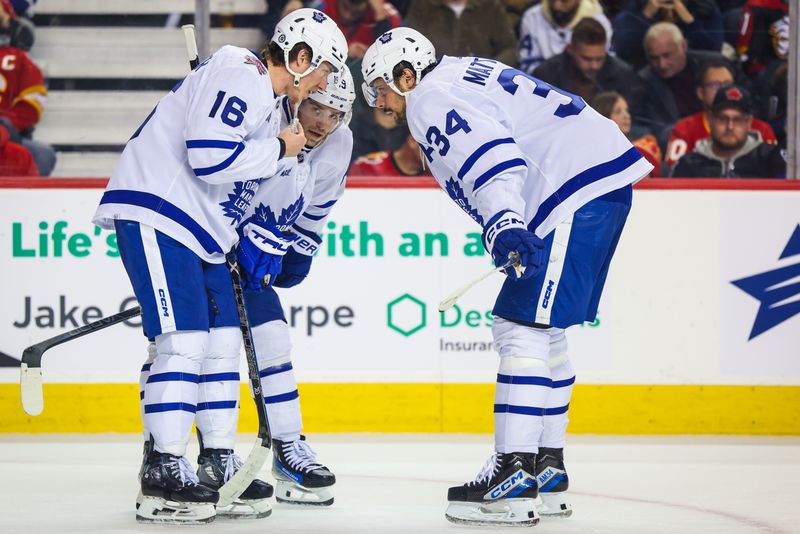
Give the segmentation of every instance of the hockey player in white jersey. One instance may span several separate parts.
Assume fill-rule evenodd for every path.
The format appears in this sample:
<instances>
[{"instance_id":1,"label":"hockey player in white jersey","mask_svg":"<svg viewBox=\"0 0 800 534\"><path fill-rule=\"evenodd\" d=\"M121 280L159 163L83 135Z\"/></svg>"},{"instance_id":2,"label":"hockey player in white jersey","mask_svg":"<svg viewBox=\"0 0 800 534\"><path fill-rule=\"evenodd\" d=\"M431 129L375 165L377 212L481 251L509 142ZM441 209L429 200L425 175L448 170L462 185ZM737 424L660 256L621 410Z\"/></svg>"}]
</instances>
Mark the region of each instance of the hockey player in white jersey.
<instances>
[{"instance_id":1,"label":"hockey player in white jersey","mask_svg":"<svg viewBox=\"0 0 800 534\"><path fill-rule=\"evenodd\" d=\"M238 379L223 371L233 359L238 363L241 338L230 278L224 263L226 254L239 239L236 229L263 177L275 175L280 158L296 156L307 141L301 129L280 128L279 95L289 94L298 101L317 89L326 87L328 75L343 68L347 47L342 32L325 14L304 8L281 20L262 60L247 49L225 46L199 65L160 102L127 143L93 220L98 226L116 230L120 254L142 310L144 334L155 343L156 352L143 387L143 421L151 443L141 474L141 499L137 507L137 520L188 523L213 521L218 488L238 467L232 452L235 427L220 428L207 424L216 414L238 409L234 400L203 401L210 389L238 392ZM202 435L204 451L225 451L225 454L202 454L198 461L201 466L223 462L227 472L215 485L200 484L184 454L195 419ZM246 276L263 276L262 269L280 270L280 254L257 237L267 235L256 230L242 239L253 246L266 248L273 254L265 265L240 264ZM259 481L247 488L242 498L260 502L272 494L271 486Z\"/></svg>"},{"instance_id":2,"label":"hockey player in white jersey","mask_svg":"<svg viewBox=\"0 0 800 534\"><path fill-rule=\"evenodd\" d=\"M564 493L569 484L563 460L568 407L575 376L566 352L565 327L594 319L608 267L630 208L632 184L647 175L652 168L613 124L576 97L492 59L443 57L437 63L431 42L417 31L401 27L382 34L366 52L362 65L365 95L370 103L392 114L398 122L406 121L438 183L469 216L483 227L483 244L498 266L516 258L516 266L505 269L507 277L494 306L493 338L500 357L494 404L495 452L474 481L449 489L447 516L453 522L520 525L535 524L541 515L570 515L572 509Z\"/></svg>"},{"instance_id":3,"label":"hockey player in white jersey","mask_svg":"<svg viewBox=\"0 0 800 534\"><path fill-rule=\"evenodd\" d=\"M287 503L326 506L333 503L334 474L317 460L316 454L301 435L302 425L299 396L291 359L291 345L288 326L278 295L273 287L290 288L302 282L309 273L313 257L321 241L320 235L332 208L345 191L345 177L352 153L353 137L348 125L352 106L356 97L351 74L347 67L330 76L327 88L313 93L299 107L299 120L309 141L297 159L302 161L295 168L282 171L299 173L299 179L267 181L254 197L244 228L251 220L280 232L298 236L284 256L280 274L263 284L260 280L249 280L244 295L252 330L273 441L274 456L272 473L276 479L276 500ZM282 124L289 124L294 119L288 97L282 100Z\"/></svg>"}]
</instances>

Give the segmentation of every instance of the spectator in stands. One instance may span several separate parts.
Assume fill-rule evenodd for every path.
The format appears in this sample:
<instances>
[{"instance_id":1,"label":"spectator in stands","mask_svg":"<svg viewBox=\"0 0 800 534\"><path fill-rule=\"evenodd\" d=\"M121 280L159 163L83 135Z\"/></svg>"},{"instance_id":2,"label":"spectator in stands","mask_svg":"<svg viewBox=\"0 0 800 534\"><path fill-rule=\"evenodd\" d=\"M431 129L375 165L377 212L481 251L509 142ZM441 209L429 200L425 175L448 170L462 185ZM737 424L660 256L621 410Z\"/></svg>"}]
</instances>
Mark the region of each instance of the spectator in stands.
<instances>
[{"instance_id":1,"label":"spectator in stands","mask_svg":"<svg viewBox=\"0 0 800 534\"><path fill-rule=\"evenodd\" d=\"M393 151L388 150L370 153L357 159L351 166L348 175L353 176L411 176L430 175L423 164L420 154L419 146L409 132L405 141L400 147Z\"/></svg>"},{"instance_id":2,"label":"spectator in stands","mask_svg":"<svg viewBox=\"0 0 800 534\"><path fill-rule=\"evenodd\" d=\"M781 178L786 176L786 162L782 151L778 146L765 143L750 135L752 114L752 100L750 94L743 86L729 85L719 89L713 102L710 120L710 137L697 142L694 151L682 157L674 168L672 175L676 177L769 178Z\"/></svg>"},{"instance_id":3,"label":"spectator in stands","mask_svg":"<svg viewBox=\"0 0 800 534\"><path fill-rule=\"evenodd\" d=\"M729 61L722 59L713 59L703 65L696 89L697 94L703 105L704 109L677 122L673 128L667 146L665 162L671 169L683 155L692 151L699 140L709 137L711 109L716 95L719 88L734 83L733 73ZM777 141L775 135L769 124L753 116L751 124L751 135L764 142L773 144Z\"/></svg>"},{"instance_id":4,"label":"spectator in stands","mask_svg":"<svg viewBox=\"0 0 800 534\"><path fill-rule=\"evenodd\" d=\"M757 74L765 71L772 63L785 61L789 51L789 8L787 0L748 0L742 15L737 49L748 74Z\"/></svg>"},{"instance_id":5,"label":"spectator in stands","mask_svg":"<svg viewBox=\"0 0 800 534\"><path fill-rule=\"evenodd\" d=\"M512 66L518 65L517 49L517 41L501 0L427 0L412 2L406 21L407 25L421 32L431 40L439 57L443 55L458 56L472 56L492 58Z\"/></svg>"},{"instance_id":6,"label":"spectator in stands","mask_svg":"<svg viewBox=\"0 0 800 534\"><path fill-rule=\"evenodd\" d=\"M39 176L39 173L31 154L23 145L12 142L8 131L5 127L0 126L0 176L11 177Z\"/></svg>"},{"instance_id":7,"label":"spectator in stands","mask_svg":"<svg viewBox=\"0 0 800 534\"><path fill-rule=\"evenodd\" d=\"M508 16L509 26L515 31L515 35L518 35L518 29L521 18L524 12L534 4L539 2L537 0L502 0Z\"/></svg>"},{"instance_id":8,"label":"spectator in stands","mask_svg":"<svg viewBox=\"0 0 800 534\"><path fill-rule=\"evenodd\" d=\"M355 110L350 126L353 133L353 147L351 159L355 159L366 154L387 150L391 151L399 147L407 139L408 129L406 125L397 125L392 117L386 114L381 109L363 106Z\"/></svg>"},{"instance_id":9,"label":"spectator in stands","mask_svg":"<svg viewBox=\"0 0 800 534\"><path fill-rule=\"evenodd\" d=\"M317 8L331 17L341 29L347 39L349 49L348 56L350 60L358 60L362 59L367 49L380 35L394 27L400 26L401 20L400 16L391 4L382 0L324 0Z\"/></svg>"},{"instance_id":10,"label":"spectator in stands","mask_svg":"<svg viewBox=\"0 0 800 534\"><path fill-rule=\"evenodd\" d=\"M670 22L676 24L686 36L689 47L693 50L707 50L717 52L721 51L723 39L723 29L722 16L714 0L629 0L627 7L614 18L614 26L613 47L619 57L637 68L642 68L646 59L642 52L641 44L649 28L654 24L660 22Z\"/></svg>"},{"instance_id":11,"label":"spectator in stands","mask_svg":"<svg viewBox=\"0 0 800 534\"><path fill-rule=\"evenodd\" d=\"M10 46L13 13L7 1L3 0L0 11L0 66L3 82L0 86L0 123L8 130L11 140L22 144L30 151L42 176L49 176L55 165L56 156L53 148L47 144L31 140L32 130L40 120L47 91L44 85L42 72L23 50Z\"/></svg>"},{"instance_id":12,"label":"spectator in stands","mask_svg":"<svg viewBox=\"0 0 800 534\"><path fill-rule=\"evenodd\" d=\"M659 139L660 144L664 146L672 125L682 118L701 111L704 107L695 90L695 86L703 64L713 59L724 59L721 54L712 52L688 50L688 44L681 31L674 23L660 22L649 28L643 44L650 64L639 72L639 76L642 81L641 94L634 98L634 116L636 123L647 128Z\"/></svg>"},{"instance_id":13,"label":"spectator in stands","mask_svg":"<svg viewBox=\"0 0 800 534\"><path fill-rule=\"evenodd\" d=\"M637 75L629 65L607 53L607 39L604 27L594 19L587 18L580 21L573 30L570 42L565 51L547 60L534 70L534 76L569 92L580 96L588 102L592 101L597 93L604 91L616 91L628 97L632 95L638 83Z\"/></svg>"},{"instance_id":14,"label":"spectator in stands","mask_svg":"<svg viewBox=\"0 0 800 534\"><path fill-rule=\"evenodd\" d=\"M627 100L620 94L613 91L606 91L598 94L591 102L592 107L602 115L614 121L637 149L654 167L649 176L661 176L661 151L655 137L651 134L644 134L633 126Z\"/></svg>"},{"instance_id":15,"label":"spectator in stands","mask_svg":"<svg viewBox=\"0 0 800 534\"><path fill-rule=\"evenodd\" d=\"M598 0L544 0L543 2L530 8L524 13L520 25L520 37L519 52L521 68L530 73L544 61L564 51L570 39L573 28L584 18L593 18L602 24L606 31L606 35L610 37L612 33L611 24L603 12L602 6Z\"/></svg>"}]
</instances>

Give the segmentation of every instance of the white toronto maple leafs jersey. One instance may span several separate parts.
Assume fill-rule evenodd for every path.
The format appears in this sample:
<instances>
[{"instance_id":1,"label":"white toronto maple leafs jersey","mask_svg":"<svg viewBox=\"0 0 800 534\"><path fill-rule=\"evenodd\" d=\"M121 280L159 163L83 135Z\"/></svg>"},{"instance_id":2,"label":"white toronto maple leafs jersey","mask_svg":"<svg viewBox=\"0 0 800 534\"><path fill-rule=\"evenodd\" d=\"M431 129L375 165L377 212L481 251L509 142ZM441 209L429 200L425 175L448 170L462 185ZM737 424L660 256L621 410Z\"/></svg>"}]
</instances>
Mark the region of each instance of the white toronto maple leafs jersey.
<instances>
[{"instance_id":1,"label":"white toronto maple leafs jersey","mask_svg":"<svg viewBox=\"0 0 800 534\"><path fill-rule=\"evenodd\" d=\"M439 184L461 208L482 226L501 211L510 210L524 217L529 229L542 239L558 224L587 202L604 194L637 181L649 173L652 167L629 142L614 122L603 117L578 97L564 92L513 68L493 60L467 57L459 58L445 56L407 97L407 117L411 133L420 145L431 171Z\"/></svg>"},{"instance_id":2,"label":"white toronto maple leafs jersey","mask_svg":"<svg viewBox=\"0 0 800 534\"><path fill-rule=\"evenodd\" d=\"M292 246L300 252L309 255L313 254L321 241L320 234L333 206L344 193L347 171L352 153L353 136L351 131L345 124L336 129L319 147L303 150L298 158L286 158L282 160L278 173L272 178L263 182L256 194L244 220L249 221L252 215L257 222L275 226L282 231L299 234L300 238ZM291 123L291 112L287 97L282 97L281 102L281 128Z\"/></svg>"},{"instance_id":3,"label":"white toronto maple leafs jersey","mask_svg":"<svg viewBox=\"0 0 800 534\"><path fill-rule=\"evenodd\" d=\"M263 177L273 176L277 170L280 147L277 138L280 122L279 100L273 91L266 66L249 50L226 45L199 65L161 100L128 142L112 174L93 221L101 227L112 228L114 219L132 220L155 228L182 243L206 261L216 263L224 262L224 256L238 240L236 229Z\"/></svg>"}]
</instances>

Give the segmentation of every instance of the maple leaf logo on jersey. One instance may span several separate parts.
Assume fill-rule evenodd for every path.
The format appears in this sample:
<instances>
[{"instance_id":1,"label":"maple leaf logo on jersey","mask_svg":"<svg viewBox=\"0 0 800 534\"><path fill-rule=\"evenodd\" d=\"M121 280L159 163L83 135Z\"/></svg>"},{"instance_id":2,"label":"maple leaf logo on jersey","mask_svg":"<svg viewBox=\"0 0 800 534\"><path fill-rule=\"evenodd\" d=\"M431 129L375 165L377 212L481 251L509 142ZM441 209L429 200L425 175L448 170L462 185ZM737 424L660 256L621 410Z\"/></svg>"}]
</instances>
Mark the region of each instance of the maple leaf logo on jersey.
<instances>
[{"instance_id":1,"label":"maple leaf logo on jersey","mask_svg":"<svg viewBox=\"0 0 800 534\"><path fill-rule=\"evenodd\" d=\"M269 226L276 227L282 231L288 230L301 214L304 206L304 198L302 193L299 198L281 211L281 215L277 217L270 207L262 203L257 206L255 210L255 218Z\"/></svg>"},{"instance_id":2,"label":"maple leaf logo on jersey","mask_svg":"<svg viewBox=\"0 0 800 534\"><path fill-rule=\"evenodd\" d=\"M235 182L233 191L228 194L228 200L221 203L225 216L231 219L230 225L236 225L241 219L248 208L257 189L260 180L250 180L242 182Z\"/></svg>"},{"instance_id":3,"label":"maple leaf logo on jersey","mask_svg":"<svg viewBox=\"0 0 800 534\"><path fill-rule=\"evenodd\" d=\"M267 70L263 63L254 56L248 55L244 61L245 64L254 65L258 71L259 75L267 75Z\"/></svg>"},{"instance_id":4,"label":"maple leaf logo on jersey","mask_svg":"<svg viewBox=\"0 0 800 534\"><path fill-rule=\"evenodd\" d=\"M386 44L392 40L392 36L391 32L386 32L379 37L379 41L383 44Z\"/></svg>"},{"instance_id":5,"label":"maple leaf logo on jersey","mask_svg":"<svg viewBox=\"0 0 800 534\"><path fill-rule=\"evenodd\" d=\"M313 13L312 17L316 22L320 23L324 22L327 18L322 12L318 11L317 11Z\"/></svg>"},{"instance_id":6,"label":"maple leaf logo on jersey","mask_svg":"<svg viewBox=\"0 0 800 534\"><path fill-rule=\"evenodd\" d=\"M446 191L452 200L458 205L472 218L482 226L483 226L484 222L478 211L471 206L459 183L455 179L451 178L446 182Z\"/></svg>"},{"instance_id":7,"label":"maple leaf logo on jersey","mask_svg":"<svg viewBox=\"0 0 800 534\"><path fill-rule=\"evenodd\" d=\"M786 321L800 313L800 262L730 282L749 295L760 301L760 305L748 341ZM798 224L778 260L800 255L800 226Z\"/></svg>"}]
</instances>

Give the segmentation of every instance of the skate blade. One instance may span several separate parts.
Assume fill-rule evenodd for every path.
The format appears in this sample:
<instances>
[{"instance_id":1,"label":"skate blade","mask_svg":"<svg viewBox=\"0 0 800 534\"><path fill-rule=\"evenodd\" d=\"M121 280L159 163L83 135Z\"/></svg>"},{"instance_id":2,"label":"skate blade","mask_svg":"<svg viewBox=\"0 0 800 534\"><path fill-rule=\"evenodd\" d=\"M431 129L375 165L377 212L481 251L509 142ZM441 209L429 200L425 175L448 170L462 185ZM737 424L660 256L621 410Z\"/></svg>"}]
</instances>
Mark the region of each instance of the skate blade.
<instances>
[{"instance_id":1,"label":"skate blade","mask_svg":"<svg viewBox=\"0 0 800 534\"><path fill-rule=\"evenodd\" d=\"M539 493L540 500L537 504L536 509L540 516L550 518L567 518L571 516L573 512L572 506L565 498L564 492L558 493Z\"/></svg>"},{"instance_id":2,"label":"skate blade","mask_svg":"<svg viewBox=\"0 0 800 534\"><path fill-rule=\"evenodd\" d=\"M152 497L143 497L141 502L137 503L136 520L145 523L199 524L209 523L215 520L216 514L214 505L209 503L189 503L170 501L164 499Z\"/></svg>"},{"instance_id":3,"label":"skate blade","mask_svg":"<svg viewBox=\"0 0 800 534\"><path fill-rule=\"evenodd\" d=\"M539 521L539 516L536 510L536 505L534 499L504 499L496 501L476 503L450 501L445 516L450 522L463 525L527 527L536 525Z\"/></svg>"},{"instance_id":4,"label":"skate blade","mask_svg":"<svg viewBox=\"0 0 800 534\"><path fill-rule=\"evenodd\" d=\"M333 504L334 498L332 486L317 488L308 488L297 484L293 482L289 482L278 479L276 482L276 487L275 494L277 502L284 504L304 506L329 506Z\"/></svg>"},{"instance_id":5,"label":"skate blade","mask_svg":"<svg viewBox=\"0 0 800 534\"><path fill-rule=\"evenodd\" d=\"M217 517L227 520L252 519L258 519L270 516L272 512L272 508L266 498L259 500L245 500L247 501L238 500L224 507L216 507L216 513Z\"/></svg>"}]
</instances>

